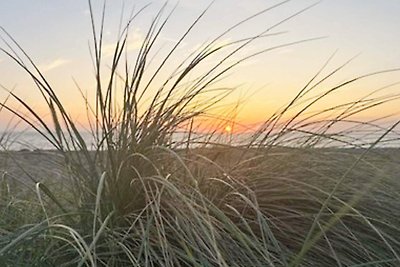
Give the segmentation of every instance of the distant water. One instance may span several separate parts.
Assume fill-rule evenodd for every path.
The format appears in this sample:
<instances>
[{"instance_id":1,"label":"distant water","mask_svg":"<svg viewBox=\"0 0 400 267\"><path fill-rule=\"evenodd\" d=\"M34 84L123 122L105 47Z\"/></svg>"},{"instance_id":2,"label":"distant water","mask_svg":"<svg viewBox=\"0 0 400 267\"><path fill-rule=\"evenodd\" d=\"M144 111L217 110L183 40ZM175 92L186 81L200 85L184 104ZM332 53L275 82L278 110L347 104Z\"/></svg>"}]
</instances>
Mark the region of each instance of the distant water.
<instances>
[{"instance_id":1,"label":"distant water","mask_svg":"<svg viewBox=\"0 0 400 267\"><path fill-rule=\"evenodd\" d=\"M276 144L284 146L310 146L327 147L353 147L357 146L368 147L381 136L384 132L373 132L371 133L361 132L345 135L333 135L329 138L319 138L317 137L309 138L309 135L303 134L288 134L277 140ZM37 132L27 131L21 132L0 132L0 150L12 150L16 151L23 150L50 150L55 148L52 144ZM205 143L210 144L245 145L249 143L252 138L256 143L264 137L263 135L256 137L250 133L229 135L231 134L215 134L211 135L203 134L194 134L192 133L190 137L192 141L190 145L195 145L200 146ZM388 133L380 142L376 147L400 147L400 133ZM186 146L188 135L182 132L173 134L171 141L177 144L178 147ZM95 149L94 140L91 134L87 132L82 132L81 135L89 149ZM270 141L274 138L269 138L268 141Z\"/></svg>"},{"instance_id":2,"label":"distant water","mask_svg":"<svg viewBox=\"0 0 400 267\"><path fill-rule=\"evenodd\" d=\"M30 131L23 131L19 132L0 132L0 150L11 150L15 151L26 150L50 150L55 149L54 145L42 135L36 132ZM215 134L211 135L203 134L196 134L192 133L190 136L191 144L195 144L199 146L204 143L233 144L235 141L238 146L240 142L233 140L232 136L224 134ZM171 141L179 147L185 146L189 137L187 133L179 132L173 134ZM89 149L95 149L96 142L91 133L87 132L80 132L80 134ZM240 136L240 141L241 143L245 142L244 136Z\"/></svg>"},{"instance_id":3,"label":"distant water","mask_svg":"<svg viewBox=\"0 0 400 267\"><path fill-rule=\"evenodd\" d=\"M7 149L8 150L13 150L17 151L22 150L38 150L36 149L45 150L51 150L56 148L44 137L40 134L36 132L30 131L23 131L21 132L0 132L0 144L2 145L1 150ZM93 145L93 139L89 133L80 133L85 141L86 145L89 146Z\"/></svg>"}]
</instances>

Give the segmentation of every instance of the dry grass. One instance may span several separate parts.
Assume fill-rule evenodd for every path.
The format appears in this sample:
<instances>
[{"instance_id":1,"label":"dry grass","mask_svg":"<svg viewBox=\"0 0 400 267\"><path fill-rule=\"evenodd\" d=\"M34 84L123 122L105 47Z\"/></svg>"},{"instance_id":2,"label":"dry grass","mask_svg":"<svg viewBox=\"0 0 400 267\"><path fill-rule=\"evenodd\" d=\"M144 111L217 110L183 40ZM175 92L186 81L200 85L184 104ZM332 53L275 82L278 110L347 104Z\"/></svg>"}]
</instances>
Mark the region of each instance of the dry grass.
<instances>
[{"instance_id":1,"label":"dry grass","mask_svg":"<svg viewBox=\"0 0 400 267\"><path fill-rule=\"evenodd\" d=\"M257 39L265 36L278 25L306 10L301 11L251 37L218 46L218 41L230 31L276 7L269 8L236 24L194 53L178 66L146 103L145 97L158 75L207 10L200 14L165 57L160 61L148 80L143 78L153 47L171 15L164 6L152 22L132 68L124 58L130 26L142 11L133 15L121 32L105 83L102 56L104 20L104 11L97 25L92 11L93 55L96 77L96 98L93 105L85 98L95 146L94 151L88 148L79 130L53 88L28 55L7 32L3 30L9 48L1 50L10 57L30 76L42 95L52 117L52 124L46 123L30 104L11 92L11 98L25 108L31 119L5 102L0 106L23 120L52 144L57 151L46 157L61 157L57 164L63 183L54 183L48 170L35 169L36 173L20 163L17 169L25 175L28 190L22 194L10 193L16 188L9 181L20 174L3 173L1 182L0 261L3 266L307 266L395 266L400 263L398 206L397 151L375 148L398 124L386 128L370 146L347 149L317 148L319 144L331 140L340 141L339 137L328 132L334 125L370 108L398 98L392 95L340 104L319 112L319 116L336 109L338 116L315 123L315 114L306 113L316 103L338 90L367 77L398 70L386 70L351 79L312 97L310 93L341 70L343 65L321 78L319 73L285 106L270 117L245 145L236 147L204 141L200 143L192 136L178 144L171 137L177 130L187 126L219 104L232 90L215 91L214 84L234 67L248 59L276 48L268 48L238 59L233 58L236 54ZM221 55L222 59L199 76L191 77L195 68L215 54ZM282 120L289 111L295 113L290 120ZM20 154L10 154L16 163ZM297 147L287 147L294 139ZM116 100L115 89L122 97ZM123 101L119 109L116 101ZM147 103L146 110L140 110ZM300 42L280 45L293 45Z\"/></svg>"}]
</instances>

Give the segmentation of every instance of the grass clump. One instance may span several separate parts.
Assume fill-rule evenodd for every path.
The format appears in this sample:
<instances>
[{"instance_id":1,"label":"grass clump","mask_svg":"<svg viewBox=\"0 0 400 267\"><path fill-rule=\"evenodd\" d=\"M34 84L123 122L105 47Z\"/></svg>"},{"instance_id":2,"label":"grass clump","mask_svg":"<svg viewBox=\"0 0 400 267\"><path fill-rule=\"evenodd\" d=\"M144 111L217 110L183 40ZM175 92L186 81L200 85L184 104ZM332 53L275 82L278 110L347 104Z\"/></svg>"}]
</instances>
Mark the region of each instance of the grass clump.
<instances>
[{"instance_id":1,"label":"grass clump","mask_svg":"<svg viewBox=\"0 0 400 267\"><path fill-rule=\"evenodd\" d=\"M163 6L152 22L131 69L126 54L130 27L143 10L134 14L121 29L108 71L103 69L103 40L105 8L97 25L89 0L93 40L93 58L95 69L96 91L94 104L84 96L94 147L89 148L78 126L71 117L54 89L30 57L3 28L8 49L3 49L33 80L48 107L52 122L48 123L24 100L14 93L9 93L30 115L31 119L5 103L0 106L16 115L51 143L56 150L47 157L62 156L63 187L45 182L26 172L33 185L26 196L11 195L5 173L1 182L0 261L5 266L323 266L394 266L399 262L399 220L387 214L396 211L397 190L390 190L396 183L393 174L398 168L393 159L372 148L398 124L385 130L381 137L367 149L361 146L348 150L317 149L318 144L335 141L351 144L328 132L336 123L344 122L348 117L397 98L391 95L383 98L367 98L331 107L316 114L306 113L315 103L342 88L361 79L382 73L374 73L349 80L312 97L310 92L337 73L343 65L321 78L319 71L289 104L271 116L244 146L230 146L211 142L213 133L199 139L193 129L194 120L200 118L231 93L230 89L223 90L213 87L221 78L241 62L276 48L268 48L238 59L233 57L257 39L271 35L271 30L307 9L302 10L268 28L257 35L219 45L218 41L234 29L286 2L279 3L237 23L190 55L153 91L156 81L179 47L207 12L202 12L151 73L147 68L161 32L172 15ZM216 54L222 58L205 72L196 77L196 69ZM332 110L339 111L336 117L315 122L315 115L324 115ZM177 141L174 134L184 127L190 128L185 141ZM295 112L290 120L282 120L289 111ZM366 185L359 191L358 184L361 179ZM301 41L280 46L295 45ZM296 146L286 147L294 142ZM19 197L29 200L15 200Z\"/></svg>"}]
</instances>

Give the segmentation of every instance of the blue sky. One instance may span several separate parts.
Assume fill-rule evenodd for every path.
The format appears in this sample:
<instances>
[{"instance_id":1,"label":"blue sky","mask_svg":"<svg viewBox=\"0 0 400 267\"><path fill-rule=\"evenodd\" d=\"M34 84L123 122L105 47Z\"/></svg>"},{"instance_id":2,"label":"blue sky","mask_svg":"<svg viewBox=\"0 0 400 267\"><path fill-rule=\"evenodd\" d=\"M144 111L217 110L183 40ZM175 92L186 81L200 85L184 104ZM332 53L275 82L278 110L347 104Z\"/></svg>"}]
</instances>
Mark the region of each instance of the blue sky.
<instances>
[{"instance_id":1,"label":"blue sky","mask_svg":"<svg viewBox=\"0 0 400 267\"><path fill-rule=\"evenodd\" d=\"M256 42L250 50L315 37L327 37L320 40L281 49L260 57L239 69L228 83L244 85L242 90L257 90L257 97L250 101L252 108L243 115L253 121L263 119L254 115L256 109L261 110L267 104L269 108L265 114L282 105L313 75L329 56L337 50L332 68L359 54L358 58L342 73L338 76L337 81L372 71L390 68L400 67L400 0L324 0L308 11L279 26L275 31L288 31L283 35ZM93 83L93 72L89 54L90 26L87 1L77 0L62 1L58 0L18 0L0 2L0 26L4 27L32 57L58 89L61 96L67 102L73 102L79 95L72 82L72 77L76 79L81 86L90 90ZM237 21L262 9L280 2L273 0L216 0L207 14L186 41L180 53L184 54L195 48L205 40L209 40ZM228 41L257 33L290 15L317 2L310 0L293 0L237 29L228 36ZM162 35L161 42L167 46L173 44L191 22L210 2L205 0L181 0L173 16ZM40 103L35 102L39 97L24 74L2 54L0 54L0 84L21 94L40 108ZM142 7L151 1L112 0L107 2L105 46L111 46L115 40L122 7L128 12L133 6ZM154 0L136 22L130 46L133 53L144 34L151 20L164 1ZM368 91L384 83L395 82L398 74L381 78L368 84ZM353 88L350 93L338 97L357 97L361 92L359 88ZM93 1L95 15L100 16L101 1ZM169 1L170 8L175 5L176 1ZM78 106L71 105L72 109L78 110ZM0 92L0 97L5 97L5 92ZM268 89L259 91L264 85ZM4 43L0 42L1 47L5 47Z\"/></svg>"}]
</instances>

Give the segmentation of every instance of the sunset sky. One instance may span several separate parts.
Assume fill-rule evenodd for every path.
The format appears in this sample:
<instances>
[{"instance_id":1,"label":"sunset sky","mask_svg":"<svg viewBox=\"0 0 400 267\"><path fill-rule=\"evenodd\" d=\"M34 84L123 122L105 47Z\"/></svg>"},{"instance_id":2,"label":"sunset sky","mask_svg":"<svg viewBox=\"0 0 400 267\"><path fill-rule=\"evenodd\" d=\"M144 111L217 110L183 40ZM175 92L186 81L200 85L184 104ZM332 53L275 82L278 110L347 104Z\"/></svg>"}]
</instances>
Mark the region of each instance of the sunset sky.
<instances>
[{"instance_id":1,"label":"sunset sky","mask_svg":"<svg viewBox=\"0 0 400 267\"><path fill-rule=\"evenodd\" d=\"M400 67L400 0L324 0L312 8L270 31L286 33L256 41L238 57L266 48L310 38L325 37L322 39L277 49L250 60L232 71L231 75L224 80L227 86L236 86L238 91L225 101L233 103L239 99L244 99L249 96L237 119L242 123L252 124L263 120L274 111L289 101L319 69L332 54L337 51L325 74L357 55L356 59L321 88L319 92L353 77L370 72ZM90 19L87 1L79 0L64 1L44 0L40 1L26 0L0 1L0 25L11 34L33 59L56 89L73 116L79 120L84 116L83 102L73 82L74 78L81 87L89 92L94 90L94 75L88 45L91 41ZM177 54L170 63L171 69L179 60L202 44L205 40L210 40L238 21L280 1L264 0L216 0L206 15L187 38ZM287 17L315 3L315 0L295 0L287 3L241 26L221 41L226 42L251 36L256 34ZM2 53L0 53L0 84L7 89L12 89L45 115L47 112L39 95L26 75ZM181 0L177 8L162 34L159 43L160 47L171 47L184 32L190 24L210 2L209 0ZM400 72L373 77L348 87L320 104L327 106L360 98L378 88L400 81ZM129 14L133 6L139 9L151 1L107 0L104 53L105 59L111 60L109 51L116 39L121 10L125 6L125 15ZM153 0L151 5L139 16L134 25L128 47L130 53L134 54L144 37L147 27L164 1ZM398 112L399 101L395 101L380 108L366 112L364 116L370 118ZM381 95L400 93L400 86L395 85L380 93ZM0 129L10 120L10 115L3 111L0 115ZM93 1L95 15L99 18L102 6L100 1ZM176 1L169 1L168 11L175 5ZM5 98L6 93L3 89L0 93L1 100ZM7 48L4 42L0 41L0 47ZM6 34L0 33L4 39Z\"/></svg>"}]
</instances>

